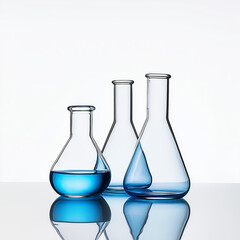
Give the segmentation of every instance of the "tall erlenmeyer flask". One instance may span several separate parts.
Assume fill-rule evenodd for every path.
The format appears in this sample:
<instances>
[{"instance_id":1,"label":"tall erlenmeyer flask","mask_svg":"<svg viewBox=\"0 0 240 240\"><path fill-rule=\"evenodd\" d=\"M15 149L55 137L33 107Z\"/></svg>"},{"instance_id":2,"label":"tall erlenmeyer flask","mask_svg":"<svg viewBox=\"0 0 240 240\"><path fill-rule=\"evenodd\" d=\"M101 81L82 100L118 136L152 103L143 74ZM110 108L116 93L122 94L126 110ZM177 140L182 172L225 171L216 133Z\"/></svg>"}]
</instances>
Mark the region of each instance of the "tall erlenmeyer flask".
<instances>
[{"instance_id":1,"label":"tall erlenmeyer flask","mask_svg":"<svg viewBox=\"0 0 240 240\"><path fill-rule=\"evenodd\" d=\"M124 179L124 187L127 193L133 196L156 199L167 199L183 197L188 191L190 186L190 182L181 154L174 135L168 118L168 103L169 83L170 75L166 74L146 74L147 80L147 117L138 140L135 151L133 155Z\"/></svg>"},{"instance_id":2,"label":"tall erlenmeyer flask","mask_svg":"<svg viewBox=\"0 0 240 240\"><path fill-rule=\"evenodd\" d=\"M50 182L55 191L59 194L66 197L85 197L96 196L103 192L109 184L111 176L109 167L108 166L92 135L92 111L96 108L92 106L77 105L79 106L72 106L68 107L70 114L70 137L57 158L52 167L50 173Z\"/></svg>"},{"instance_id":3,"label":"tall erlenmeyer flask","mask_svg":"<svg viewBox=\"0 0 240 240\"><path fill-rule=\"evenodd\" d=\"M77 240L82 239L95 240L99 239L102 235L109 222L111 218L111 211L106 201L101 197L96 198L74 199L59 197L52 205L50 211L50 219L53 226L56 230L61 239L68 240Z\"/></svg>"},{"instance_id":4,"label":"tall erlenmeyer flask","mask_svg":"<svg viewBox=\"0 0 240 240\"><path fill-rule=\"evenodd\" d=\"M114 85L114 120L104 145L103 150L104 157L106 158L111 169L111 181L106 191L108 192L121 193L125 192L123 186L123 179L135 147L137 140L137 135L132 119L132 84L135 82L131 80L116 80L112 82Z\"/></svg>"}]
</instances>

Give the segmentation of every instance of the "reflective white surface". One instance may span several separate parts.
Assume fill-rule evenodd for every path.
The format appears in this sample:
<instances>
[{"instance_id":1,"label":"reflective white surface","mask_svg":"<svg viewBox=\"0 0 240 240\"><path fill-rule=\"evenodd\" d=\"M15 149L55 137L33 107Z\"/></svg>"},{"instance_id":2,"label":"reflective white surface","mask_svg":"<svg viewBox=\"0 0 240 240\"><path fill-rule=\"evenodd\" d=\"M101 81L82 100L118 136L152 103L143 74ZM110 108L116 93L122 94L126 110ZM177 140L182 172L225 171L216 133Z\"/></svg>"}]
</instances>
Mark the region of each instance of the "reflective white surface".
<instances>
[{"instance_id":1,"label":"reflective white surface","mask_svg":"<svg viewBox=\"0 0 240 240\"><path fill-rule=\"evenodd\" d=\"M0 238L6 240L10 239L31 240L49 239L50 240L61 239L51 224L49 217L49 211L52 204L58 196L57 196L48 183L0 183L0 190L1 194L0 203ZM239 226L240 220L240 184L193 184L191 190L185 198L190 207L190 217L187 223L181 239L184 240L210 240L214 239L223 240L229 239L234 240L240 239L240 230ZM115 233L119 235L124 234L118 239L130 240L132 239L129 228L123 213L123 206L128 197L118 198L111 200L109 197L103 196L111 208L112 218L109 225L105 230L108 234L109 240L114 240L119 238L111 237ZM140 235L139 240L143 240L148 239L144 237L151 226L158 226L153 224L154 220L151 216L155 217L160 215L150 214ZM88 230L84 232L78 239L86 239ZM85 230L89 227L89 232L93 224L85 223ZM99 239L107 239L104 233ZM112 222L119 219L119 224ZM158 238L154 236L157 239L169 240L166 238ZM159 221L160 225L162 221L156 219L155 222ZM153 206L150 211L154 211Z\"/></svg>"}]
</instances>

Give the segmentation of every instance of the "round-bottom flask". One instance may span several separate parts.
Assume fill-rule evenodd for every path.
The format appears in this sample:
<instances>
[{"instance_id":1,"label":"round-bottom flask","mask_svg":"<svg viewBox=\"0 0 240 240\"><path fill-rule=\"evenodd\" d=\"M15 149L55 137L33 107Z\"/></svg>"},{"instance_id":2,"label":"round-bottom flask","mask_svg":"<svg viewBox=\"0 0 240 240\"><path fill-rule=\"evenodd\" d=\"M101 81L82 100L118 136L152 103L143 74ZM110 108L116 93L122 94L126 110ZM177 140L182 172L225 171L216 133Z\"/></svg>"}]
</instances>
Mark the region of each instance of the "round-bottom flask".
<instances>
[{"instance_id":1,"label":"round-bottom flask","mask_svg":"<svg viewBox=\"0 0 240 240\"><path fill-rule=\"evenodd\" d=\"M65 197L75 197L75 198L96 196L102 193L108 187L111 177L110 169L103 156L92 135L92 113L95 108L96 107L79 105L77 106L72 106L68 107L70 114L70 137L57 158L52 167L50 173L50 182L55 191L59 194Z\"/></svg>"}]
</instances>

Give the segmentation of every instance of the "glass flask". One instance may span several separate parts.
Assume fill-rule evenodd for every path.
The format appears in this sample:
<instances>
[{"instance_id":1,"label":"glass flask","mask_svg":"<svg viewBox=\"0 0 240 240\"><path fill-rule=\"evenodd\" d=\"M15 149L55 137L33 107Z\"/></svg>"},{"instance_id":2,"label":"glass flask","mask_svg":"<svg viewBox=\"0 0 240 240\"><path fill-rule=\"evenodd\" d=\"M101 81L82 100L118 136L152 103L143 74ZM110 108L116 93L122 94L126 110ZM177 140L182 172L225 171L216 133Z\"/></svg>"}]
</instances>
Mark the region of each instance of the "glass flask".
<instances>
[{"instance_id":1,"label":"glass flask","mask_svg":"<svg viewBox=\"0 0 240 240\"><path fill-rule=\"evenodd\" d=\"M188 204L185 200L181 199L169 200L154 200L138 199L132 197L125 203L124 208L124 214L127 222L129 226L132 237L133 240L147 240L152 239L177 240L181 239L182 236L190 215L190 208Z\"/></svg>"},{"instance_id":2,"label":"glass flask","mask_svg":"<svg viewBox=\"0 0 240 240\"><path fill-rule=\"evenodd\" d=\"M169 80L171 76L166 74L149 73L151 74L146 74L147 80L147 116L139 137L136 147L124 179L124 188L129 195L139 197L153 199L171 199L183 197L188 191L190 187L190 182L188 174L168 118Z\"/></svg>"},{"instance_id":3,"label":"glass flask","mask_svg":"<svg viewBox=\"0 0 240 240\"><path fill-rule=\"evenodd\" d=\"M59 194L66 197L84 197L97 196L103 192L109 184L111 176L110 169L94 139L92 133L92 113L95 108L94 106L76 105L78 106L69 106L68 109L70 112L70 137L57 158L52 167L50 173L50 182L55 191Z\"/></svg>"},{"instance_id":4,"label":"glass flask","mask_svg":"<svg viewBox=\"0 0 240 240\"><path fill-rule=\"evenodd\" d=\"M131 234L130 236L129 228L123 213L123 207L125 203L129 198L130 197L126 194L123 195L117 194L108 193L104 192L103 195L104 198L107 202L110 207L111 211L111 220L107 228L105 229L104 234L107 240L127 240L131 239Z\"/></svg>"},{"instance_id":5,"label":"glass flask","mask_svg":"<svg viewBox=\"0 0 240 240\"><path fill-rule=\"evenodd\" d=\"M60 237L65 240L75 240L82 239L91 240L95 240L99 239L102 234L107 226L111 218L111 212L109 207L106 201L102 197L92 198L76 198L78 199L71 198L59 197L52 205L50 211L50 221Z\"/></svg>"},{"instance_id":6,"label":"glass flask","mask_svg":"<svg viewBox=\"0 0 240 240\"><path fill-rule=\"evenodd\" d=\"M111 181L106 191L114 193L125 193L123 186L123 179L132 155L133 154L135 145L137 141L137 135L132 119L132 84L135 82L131 80L116 80L112 82L114 86L114 119L113 123L106 140L102 151L105 158L106 158L111 169Z\"/></svg>"}]
</instances>

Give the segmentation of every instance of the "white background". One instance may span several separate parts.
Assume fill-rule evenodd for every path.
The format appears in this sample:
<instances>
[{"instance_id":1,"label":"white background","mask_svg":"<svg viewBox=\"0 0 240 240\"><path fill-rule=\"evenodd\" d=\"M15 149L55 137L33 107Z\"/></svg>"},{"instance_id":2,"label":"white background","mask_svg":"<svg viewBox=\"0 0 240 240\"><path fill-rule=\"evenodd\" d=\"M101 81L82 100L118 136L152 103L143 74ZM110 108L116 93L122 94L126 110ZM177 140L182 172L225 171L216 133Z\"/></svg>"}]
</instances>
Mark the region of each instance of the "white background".
<instances>
[{"instance_id":1,"label":"white background","mask_svg":"<svg viewBox=\"0 0 240 240\"><path fill-rule=\"evenodd\" d=\"M11 0L0 0L0 181L48 181L49 169L69 136L69 114L65 107L74 104L91 104L97 106L94 115L94 136L101 148L113 120L113 92L112 79L134 79L134 123L139 133L145 117L146 97L146 81L143 75L148 72L158 72L169 73L173 76L170 81L170 119L192 182L240 182L240 133L239 128L240 78L240 2L236 0L225 1L221 0L176 1L162 0Z\"/></svg>"}]
</instances>

